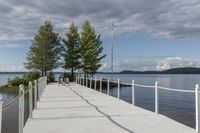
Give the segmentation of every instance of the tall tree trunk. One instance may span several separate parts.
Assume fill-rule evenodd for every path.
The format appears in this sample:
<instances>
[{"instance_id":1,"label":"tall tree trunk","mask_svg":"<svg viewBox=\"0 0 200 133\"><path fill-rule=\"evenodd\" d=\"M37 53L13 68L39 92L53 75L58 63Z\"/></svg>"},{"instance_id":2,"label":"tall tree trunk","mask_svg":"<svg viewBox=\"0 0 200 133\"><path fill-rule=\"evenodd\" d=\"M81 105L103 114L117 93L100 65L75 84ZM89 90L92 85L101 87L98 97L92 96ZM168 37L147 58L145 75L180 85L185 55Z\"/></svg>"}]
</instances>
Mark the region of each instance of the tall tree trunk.
<instances>
[{"instance_id":1,"label":"tall tree trunk","mask_svg":"<svg viewBox=\"0 0 200 133\"><path fill-rule=\"evenodd\" d=\"M84 78L86 78L86 72L84 72Z\"/></svg>"},{"instance_id":2,"label":"tall tree trunk","mask_svg":"<svg viewBox=\"0 0 200 133\"><path fill-rule=\"evenodd\" d=\"M44 73L42 69L41 72L42 75L41 75L43 78Z\"/></svg>"},{"instance_id":3,"label":"tall tree trunk","mask_svg":"<svg viewBox=\"0 0 200 133\"><path fill-rule=\"evenodd\" d=\"M47 76L47 70L44 70L44 76Z\"/></svg>"}]
</instances>

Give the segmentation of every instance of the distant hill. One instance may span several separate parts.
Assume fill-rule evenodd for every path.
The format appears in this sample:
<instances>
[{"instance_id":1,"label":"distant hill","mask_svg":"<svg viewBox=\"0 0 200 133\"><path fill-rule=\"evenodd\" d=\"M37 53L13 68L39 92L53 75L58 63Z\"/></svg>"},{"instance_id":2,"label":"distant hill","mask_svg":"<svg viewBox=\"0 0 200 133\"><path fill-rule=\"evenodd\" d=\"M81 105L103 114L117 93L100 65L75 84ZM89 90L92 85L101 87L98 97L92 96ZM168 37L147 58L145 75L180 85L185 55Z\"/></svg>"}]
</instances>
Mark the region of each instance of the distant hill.
<instances>
[{"instance_id":1,"label":"distant hill","mask_svg":"<svg viewBox=\"0 0 200 133\"><path fill-rule=\"evenodd\" d=\"M175 68L162 71L138 71L126 70L119 72L113 72L113 74L200 74L200 68L192 67L182 67L180 68ZM28 72L0 72L0 74L25 74ZM97 74L111 74L111 72L97 72ZM54 72L54 74L62 74L65 72ZM81 74L83 73L78 73Z\"/></svg>"},{"instance_id":2,"label":"distant hill","mask_svg":"<svg viewBox=\"0 0 200 133\"><path fill-rule=\"evenodd\" d=\"M169 74L200 74L200 68L190 67L184 67L182 68L176 68L170 69L163 71L164 73Z\"/></svg>"},{"instance_id":3,"label":"distant hill","mask_svg":"<svg viewBox=\"0 0 200 133\"><path fill-rule=\"evenodd\" d=\"M0 74L26 74L28 72L0 72Z\"/></svg>"},{"instance_id":4,"label":"distant hill","mask_svg":"<svg viewBox=\"0 0 200 133\"><path fill-rule=\"evenodd\" d=\"M192 67L184 67L180 68L175 68L162 71L137 71L125 70L118 73L122 74L200 74L200 68Z\"/></svg>"}]
</instances>

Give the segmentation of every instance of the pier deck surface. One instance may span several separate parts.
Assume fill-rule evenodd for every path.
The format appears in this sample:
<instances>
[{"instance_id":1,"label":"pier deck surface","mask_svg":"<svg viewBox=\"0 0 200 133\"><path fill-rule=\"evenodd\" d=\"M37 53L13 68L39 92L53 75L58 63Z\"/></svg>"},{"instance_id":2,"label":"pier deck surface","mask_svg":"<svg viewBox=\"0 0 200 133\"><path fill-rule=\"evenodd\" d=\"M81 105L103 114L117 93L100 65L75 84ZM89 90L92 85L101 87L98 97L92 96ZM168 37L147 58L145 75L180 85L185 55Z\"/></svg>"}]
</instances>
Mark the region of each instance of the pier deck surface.
<instances>
[{"instance_id":1,"label":"pier deck surface","mask_svg":"<svg viewBox=\"0 0 200 133\"><path fill-rule=\"evenodd\" d=\"M118 99L88 88L83 86L78 85L72 82L69 86L63 86L56 84L52 84L48 85L43 94L36 110L33 111L33 118L28 120L24 128L24 133L195 133L195 129L186 126L169 118L162 115L157 115L153 112L137 107Z\"/></svg>"}]
</instances>

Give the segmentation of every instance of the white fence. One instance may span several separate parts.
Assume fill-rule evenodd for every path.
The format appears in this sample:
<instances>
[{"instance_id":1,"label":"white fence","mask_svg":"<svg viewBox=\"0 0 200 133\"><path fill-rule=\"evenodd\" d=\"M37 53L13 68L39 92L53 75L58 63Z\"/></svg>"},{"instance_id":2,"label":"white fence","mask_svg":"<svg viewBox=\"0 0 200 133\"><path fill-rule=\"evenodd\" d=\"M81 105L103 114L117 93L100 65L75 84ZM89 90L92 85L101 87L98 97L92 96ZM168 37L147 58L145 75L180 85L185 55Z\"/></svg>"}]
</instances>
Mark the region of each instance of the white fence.
<instances>
[{"instance_id":1,"label":"white fence","mask_svg":"<svg viewBox=\"0 0 200 133\"><path fill-rule=\"evenodd\" d=\"M117 85L117 98L120 99L120 89L121 85L125 85L133 87L132 88L132 103L135 107L135 87L139 87L155 89L155 114L159 114L159 90L163 90L179 92L188 93L195 93L195 106L196 112L195 110L196 118L196 132L200 132L200 104L199 99L200 101L199 90L199 85L197 84L194 89L195 90L190 90L176 89L159 86L158 82L156 80L155 85L151 86L147 85L136 84L134 80L133 79L132 83L128 83L120 82L120 80L119 78L117 82L115 81L110 81L109 77L107 80L102 80L101 76L99 80L95 77L95 79L93 80L92 78L76 77L76 83L82 85L89 87L87 83L89 79L90 83L90 88L92 88L92 81L94 81L94 85L94 90L97 90L97 81L99 81L99 89L101 93L102 91L102 81L107 82L107 93L109 96L110 92L110 87L111 83L116 83ZM86 85L85 83L86 81Z\"/></svg>"},{"instance_id":2,"label":"white fence","mask_svg":"<svg viewBox=\"0 0 200 133\"><path fill-rule=\"evenodd\" d=\"M14 99L12 101L5 105L3 105L2 97L0 97L0 133L1 133L2 119L2 111L8 109L18 100L19 104L18 108L19 112L18 127L18 133L23 133L24 123L24 95L28 93L29 95L29 119L33 118L32 117L33 105L33 88L34 90L34 107L36 110L37 106L37 101L40 100L40 96L41 97L43 92L47 85L47 77L43 77L36 80L33 82L35 83L29 82L28 88L25 92L24 89L24 85L20 85L19 88L19 95Z\"/></svg>"}]
</instances>

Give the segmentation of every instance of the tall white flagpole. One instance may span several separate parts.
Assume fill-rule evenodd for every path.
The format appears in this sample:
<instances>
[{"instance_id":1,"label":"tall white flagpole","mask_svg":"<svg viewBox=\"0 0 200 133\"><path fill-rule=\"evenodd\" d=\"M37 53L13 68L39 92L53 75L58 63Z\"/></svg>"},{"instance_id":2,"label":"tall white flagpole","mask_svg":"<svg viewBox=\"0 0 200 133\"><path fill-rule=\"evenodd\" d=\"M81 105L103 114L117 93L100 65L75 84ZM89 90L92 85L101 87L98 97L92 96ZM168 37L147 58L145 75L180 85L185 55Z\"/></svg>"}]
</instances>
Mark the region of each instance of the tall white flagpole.
<instances>
[{"instance_id":1,"label":"tall white flagpole","mask_svg":"<svg viewBox=\"0 0 200 133\"><path fill-rule=\"evenodd\" d=\"M113 46L114 34L114 22L112 22L111 33L111 82L113 79L113 50L114 44Z\"/></svg>"}]
</instances>

